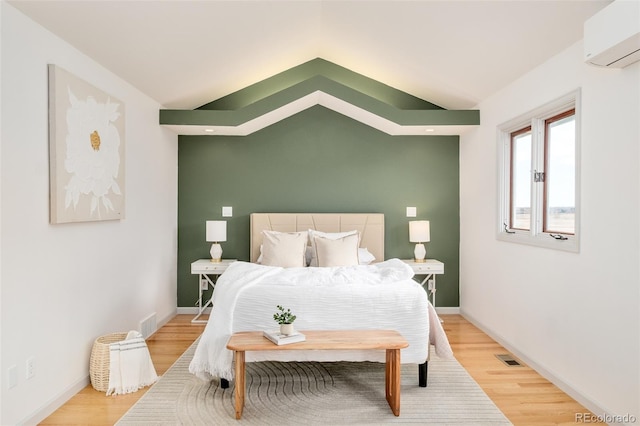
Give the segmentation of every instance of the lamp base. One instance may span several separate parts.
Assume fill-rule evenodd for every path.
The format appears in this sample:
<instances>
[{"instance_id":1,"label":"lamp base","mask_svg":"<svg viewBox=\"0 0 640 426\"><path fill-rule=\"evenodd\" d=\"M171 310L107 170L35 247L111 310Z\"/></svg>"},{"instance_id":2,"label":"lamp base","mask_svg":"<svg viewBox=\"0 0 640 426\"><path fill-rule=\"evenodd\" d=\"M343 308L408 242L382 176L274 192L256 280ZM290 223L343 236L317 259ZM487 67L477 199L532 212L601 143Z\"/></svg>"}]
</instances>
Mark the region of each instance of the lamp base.
<instances>
[{"instance_id":1,"label":"lamp base","mask_svg":"<svg viewBox=\"0 0 640 426\"><path fill-rule=\"evenodd\" d=\"M417 263L424 263L425 261L426 253L426 249L423 243L417 243L414 252L414 261Z\"/></svg>"},{"instance_id":2,"label":"lamp base","mask_svg":"<svg viewBox=\"0 0 640 426\"><path fill-rule=\"evenodd\" d=\"M217 263L221 262L222 254L223 251L220 244L216 243L213 243L211 247L210 253L211 255L211 262Z\"/></svg>"}]
</instances>

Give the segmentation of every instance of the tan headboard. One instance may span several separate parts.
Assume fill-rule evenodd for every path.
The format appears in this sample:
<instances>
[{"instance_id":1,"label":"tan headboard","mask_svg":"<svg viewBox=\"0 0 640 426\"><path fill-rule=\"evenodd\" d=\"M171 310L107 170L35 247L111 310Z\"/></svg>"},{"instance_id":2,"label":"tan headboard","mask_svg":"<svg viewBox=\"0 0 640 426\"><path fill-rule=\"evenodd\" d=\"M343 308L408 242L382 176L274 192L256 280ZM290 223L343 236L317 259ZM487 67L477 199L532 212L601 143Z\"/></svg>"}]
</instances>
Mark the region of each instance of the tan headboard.
<instances>
[{"instance_id":1,"label":"tan headboard","mask_svg":"<svg viewBox=\"0 0 640 426\"><path fill-rule=\"evenodd\" d=\"M250 217L251 253L250 258L252 262L256 262L260 254L260 246L262 242L262 230L270 230L284 232L299 232L311 229L326 232L343 232L355 230L359 231L361 238L360 247L368 249L375 257L377 262L384 261L384 214L377 213L259 213L253 213Z\"/></svg>"}]
</instances>

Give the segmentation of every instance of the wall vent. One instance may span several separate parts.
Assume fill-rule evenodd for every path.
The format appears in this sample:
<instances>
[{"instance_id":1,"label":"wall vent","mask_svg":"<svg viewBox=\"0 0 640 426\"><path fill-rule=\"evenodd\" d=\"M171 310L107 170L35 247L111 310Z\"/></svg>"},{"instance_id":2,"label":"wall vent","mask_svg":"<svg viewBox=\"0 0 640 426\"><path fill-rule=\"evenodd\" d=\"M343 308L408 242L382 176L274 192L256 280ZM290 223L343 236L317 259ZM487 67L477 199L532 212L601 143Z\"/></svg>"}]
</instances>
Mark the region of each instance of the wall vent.
<instances>
[{"instance_id":1,"label":"wall vent","mask_svg":"<svg viewBox=\"0 0 640 426\"><path fill-rule=\"evenodd\" d=\"M513 355L509 354L496 354L495 356L506 365L509 366L513 367L518 366L522 366L522 365Z\"/></svg>"},{"instance_id":2,"label":"wall vent","mask_svg":"<svg viewBox=\"0 0 640 426\"><path fill-rule=\"evenodd\" d=\"M155 312L150 315L141 321L140 322L140 332L145 339L152 335L157 329L157 323L156 314Z\"/></svg>"}]
</instances>

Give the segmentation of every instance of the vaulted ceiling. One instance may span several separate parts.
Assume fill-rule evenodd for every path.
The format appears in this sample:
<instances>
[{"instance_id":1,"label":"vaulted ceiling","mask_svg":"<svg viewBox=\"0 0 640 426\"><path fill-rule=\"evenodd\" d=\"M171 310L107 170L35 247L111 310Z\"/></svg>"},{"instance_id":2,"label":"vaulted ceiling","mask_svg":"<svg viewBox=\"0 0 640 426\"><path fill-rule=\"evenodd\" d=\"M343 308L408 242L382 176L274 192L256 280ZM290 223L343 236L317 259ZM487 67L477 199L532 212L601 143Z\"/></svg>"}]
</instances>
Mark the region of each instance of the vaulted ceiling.
<instances>
[{"instance_id":1,"label":"vaulted ceiling","mask_svg":"<svg viewBox=\"0 0 640 426\"><path fill-rule=\"evenodd\" d=\"M38 1L20 0L9 3L166 107L174 109L193 109L318 57L448 109L469 109L534 67L581 39L584 21L612 1L469 0L463 1L414 0L358 1L327 0L251 1L112 1Z\"/></svg>"}]
</instances>

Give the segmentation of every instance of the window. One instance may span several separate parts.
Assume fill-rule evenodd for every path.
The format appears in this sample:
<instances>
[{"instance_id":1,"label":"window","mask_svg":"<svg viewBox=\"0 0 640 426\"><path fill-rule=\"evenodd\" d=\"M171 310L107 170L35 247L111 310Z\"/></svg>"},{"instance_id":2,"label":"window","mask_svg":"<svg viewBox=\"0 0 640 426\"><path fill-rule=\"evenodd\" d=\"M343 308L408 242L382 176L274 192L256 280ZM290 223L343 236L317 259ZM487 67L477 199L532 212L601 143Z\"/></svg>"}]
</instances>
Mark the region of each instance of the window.
<instances>
[{"instance_id":1,"label":"window","mask_svg":"<svg viewBox=\"0 0 640 426\"><path fill-rule=\"evenodd\" d=\"M502 125L498 129L498 139L500 159L500 209L498 238L502 240L574 251L578 251L579 234L578 175L579 121L579 92L575 92L560 99Z\"/></svg>"},{"instance_id":2,"label":"window","mask_svg":"<svg viewBox=\"0 0 640 426\"><path fill-rule=\"evenodd\" d=\"M530 230L531 193L530 176L530 170L532 154L531 147L531 125L511 134L511 187L510 202L511 206L510 223L510 228L525 230Z\"/></svg>"}]
</instances>

